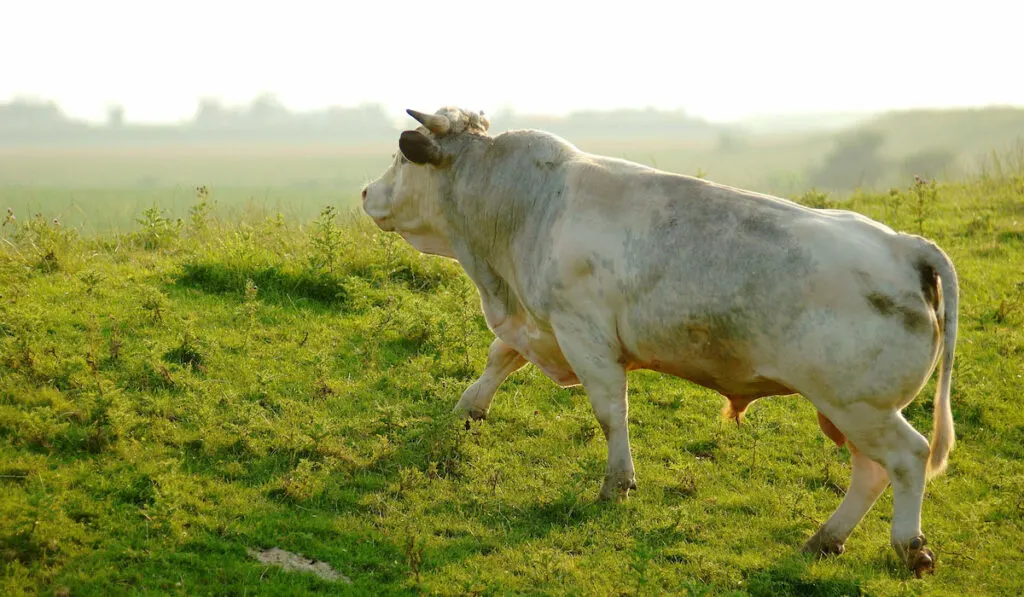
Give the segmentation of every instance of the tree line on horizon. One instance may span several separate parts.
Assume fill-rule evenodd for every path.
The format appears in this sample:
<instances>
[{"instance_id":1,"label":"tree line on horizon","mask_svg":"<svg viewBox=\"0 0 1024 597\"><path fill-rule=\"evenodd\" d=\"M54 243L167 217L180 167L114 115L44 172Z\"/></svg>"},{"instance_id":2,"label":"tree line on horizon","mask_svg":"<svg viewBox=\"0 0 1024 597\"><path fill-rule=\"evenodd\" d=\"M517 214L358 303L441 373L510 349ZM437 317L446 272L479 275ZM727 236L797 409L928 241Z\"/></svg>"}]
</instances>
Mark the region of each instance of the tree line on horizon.
<instances>
[{"instance_id":1,"label":"tree line on horizon","mask_svg":"<svg viewBox=\"0 0 1024 597\"><path fill-rule=\"evenodd\" d=\"M354 107L334 107L302 112L290 110L274 96L266 93L243 105L228 105L216 99L201 99L190 119L171 124L138 124L126 120L123 106L110 106L105 122L95 123L69 117L55 101L19 98L0 103L0 147L76 147L235 144L258 143L262 144L354 146L392 143L398 131L413 124L392 116L381 104L366 104ZM1024 137L1024 109L1004 108L1000 109L948 111L937 115L926 110L881 115L872 121L838 130L802 131L799 136L807 142L826 135L832 147L811 163L794 164L809 185L824 190L845 190L875 187L899 176L934 177L957 174L960 154L980 139L986 143L1016 130ZM712 123L679 111L664 111L648 108L604 111L578 111L565 116L519 114L508 108L490 116L493 132L526 128L543 129L572 140L706 142L709 151L730 159L762 151L751 140L759 134L737 126ZM896 138L904 138L904 146L895 152L888 145Z\"/></svg>"},{"instance_id":2,"label":"tree line on horizon","mask_svg":"<svg viewBox=\"0 0 1024 597\"><path fill-rule=\"evenodd\" d=\"M390 141L401 125L380 104L366 104L354 107L336 107L300 112L290 110L273 95L262 94L244 106L228 105L216 99L200 99L191 118L182 122L163 124L143 124L126 121L124 106L116 105L109 107L104 123L95 123L69 117L55 101L18 98L0 104L0 145L11 146L27 145L150 144L181 142L263 142L357 144ZM576 112L564 117L523 115L506 110L490 118L503 129L540 128L571 138L599 136L603 138L712 138L721 128L681 112L665 112L652 109L643 110L587 111Z\"/></svg>"}]
</instances>

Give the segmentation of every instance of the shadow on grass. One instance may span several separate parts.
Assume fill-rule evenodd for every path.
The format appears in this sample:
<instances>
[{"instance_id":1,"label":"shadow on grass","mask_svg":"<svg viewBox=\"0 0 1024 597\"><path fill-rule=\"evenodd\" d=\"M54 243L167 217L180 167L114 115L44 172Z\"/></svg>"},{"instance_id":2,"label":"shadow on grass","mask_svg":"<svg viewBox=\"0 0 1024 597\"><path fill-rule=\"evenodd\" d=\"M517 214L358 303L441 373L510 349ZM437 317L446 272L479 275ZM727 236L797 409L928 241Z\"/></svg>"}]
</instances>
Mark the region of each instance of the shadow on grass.
<instances>
[{"instance_id":1,"label":"shadow on grass","mask_svg":"<svg viewBox=\"0 0 1024 597\"><path fill-rule=\"evenodd\" d=\"M234 294L244 296L247 280L251 280L256 285L261 300L271 300L296 306L312 303L330 307L345 306L349 303L350 293L345 284L345 276L353 276L369 280L383 280L402 285L414 292L430 294L435 292L443 285L452 281L454 274L444 271L421 271L402 263L387 274L378 267L354 268L342 273L311 272L286 268L277 265L259 266L226 263L215 261L185 262L174 283L179 287L196 289L210 294Z\"/></svg>"},{"instance_id":2,"label":"shadow on grass","mask_svg":"<svg viewBox=\"0 0 1024 597\"><path fill-rule=\"evenodd\" d=\"M479 523L496 531L480 538L458 527L405 529L376 522L391 516L401 516L403 476L411 469L419 471L418 483L429 477L459 481L472 465L472 452L467 450L471 433L448 413L447 403L388 416L360 427L363 433L386 436L393 449L373 456L364 455L342 463L330 475L322 498L295 499L273 488L274 480L290 473L301 460L321 461L323 457L315 446L300 451L255 452L242 441L207 452L200 443L181 446L182 468L195 474L215 476L232 483L257 488L270 499L266 508L255 509L223 530L207 529L147 566L149 578L130 576L127 580L149 588L171 586L174 566L191 567L197 577L218 578L226 584L244 584L260 573L260 564L246 560L244 549L280 547L326 562L354 581L345 591L393 593L416 592L421 577L474 558L535 541L576 527L617 521L623 514L617 504L595 501L597 487L570 485L552 498L539 498L515 508L478 507L486 496L449 497L427 505L427 517L466 511ZM747 574L750 595L861 595L859 582L843 578L822 579L810 577L811 559L795 555ZM265 590L329 590L321 581L274 570ZM695 541L688 530L673 524L646 534L643 543L658 547ZM152 501L146 479L138 479L121 497L134 504ZM221 472L227 462L235 465L235 473L225 478ZM126 578L114 575L110 582L125 582Z\"/></svg>"},{"instance_id":3,"label":"shadow on grass","mask_svg":"<svg viewBox=\"0 0 1024 597\"><path fill-rule=\"evenodd\" d=\"M394 449L376 456L364 455L342 463L336 460L322 495L311 499L296 499L274 481L290 476L300 461L322 462L323 456L314 445L302 450L262 454L249 450L242 441L208 451L198 442L181 447L183 469L260 490L275 505L269 512L252 512L247 518L264 518L257 528L250 527L241 533L247 540L227 542L261 548L280 547L324 560L358 584L371 579L381 591L407 590L417 566L423 575L466 560L616 514L614 504L595 501L596 491L581 493L568 489L557 496L509 510L483 508L472 516L483 525L501 531L486 539L467 534L458 529L431 529L429 524L417 529L380 528L375 521L384 517L399 516L403 508L403 476L418 470L417 484L431 477L456 481L464 478L472 464L468 447L470 432L450 414L446 405L414 413L418 421L363 426L365 434L385 435ZM440 499L427 508L441 516L466 507L473 509L483 500L468 497ZM337 532L331 521L338 515L359 518L361 530L349 528L348 544L325 538ZM415 546L432 537L444 538L444 549L427 548L418 564L407 541L415 541ZM234 464L236 472L228 477L223 474L225 462ZM297 531L304 525L311 527L306 532ZM351 559L362 552L359 562Z\"/></svg>"},{"instance_id":4,"label":"shadow on grass","mask_svg":"<svg viewBox=\"0 0 1024 597\"><path fill-rule=\"evenodd\" d=\"M812 557L801 554L794 554L760 570L752 571L748 576L748 592L755 596L797 595L811 597L837 597L853 595L859 596L864 593L859 582L845 578L811 578L807 572L813 561Z\"/></svg>"},{"instance_id":5,"label":"shadow on grass","mask_svg":"<svg viewBox=\"0 0 1024 597\"><path fill-rule=\"evenodd\" d=\"M348 301L348 292L341 280L332 275L290 271L274 266L250 268L219 263L201 262L184 264L176 282L178 286L193 288L209 293L245 295L247 279L256 284L261 300L274 300L302 306L304 299L328 306L345 305Z\"/></svg>"}]
</instances>

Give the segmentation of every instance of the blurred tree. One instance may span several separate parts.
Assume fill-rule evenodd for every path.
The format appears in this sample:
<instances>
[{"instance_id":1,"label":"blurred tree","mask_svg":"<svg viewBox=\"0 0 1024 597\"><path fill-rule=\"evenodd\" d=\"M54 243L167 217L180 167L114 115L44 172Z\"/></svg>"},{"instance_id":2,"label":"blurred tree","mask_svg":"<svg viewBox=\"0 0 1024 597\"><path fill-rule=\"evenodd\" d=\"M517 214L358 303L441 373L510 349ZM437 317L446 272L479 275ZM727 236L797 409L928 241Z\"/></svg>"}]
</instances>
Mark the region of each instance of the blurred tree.
<instances>
[{"instance_id":1,"label":"blurred tree","mask_svg":"<svg viewBox=\"0 0 1024 597\"><path fill-rule=\"evenodd\" d=\"M268 93L263 93L254 98L248 108L247 113L248 118L260 124L281 123L286 122L291 116L288 110L276 96Z\"/></svg>"},{"instance_id":2,"label":"blurred tree","mask_svg":"<svg viewBox=\"0 0 1024 597\"><path fill-rule=\"evenodd\" d=\"M746 137L739 131L731 129L726 129L718 134L718 151L724 153L733 153L741 150L746 147Z\"/></svg>"},{"instance_id":3,"label":"blurred tree","mask_svg":"<svg viewBox=\"0 0 1024 597\"><path fill-rule=\"evenodd\" d=\"M107 107L107 116L106 123L109 128L118 128L124 126L124 115L125 111L123 106L119 105L112 105Z\"/></svg>"},{"instance_id":4,"label":"blurred tree","mask_svg":"<svg viewBox=\"0 0 1024 597\"><path fill-rule=\"evenodd\" d=\"M826 157L822 165L811 170L809 177L810 182L813 187L837 190L847 190L860 187L869 188L881 178L885 168L885 161L878 153L884 139L880 133L869 130L861 130L838 137L834 148Z\"/></svg>"},{"instance_id":5,"label":"blurred tree","mask_svg":"<svg viewBox=\"0 0 1024 597\"><path fill-rule=\"evenodd\" d=\"M229 125L236 119L237 115L235 111L225 108L219 100L211 98L201 98L198 104L194 120L195 124L200 127L207 128L222 128Z\"/></svg>"},{"instance_id":6,"label":"blurred tree","mask_svg":"<svg viewBox=\"0 0 1024 597\"><path fill-rule=\"evenodd\" d=\"M927 179L935 179L951 173L949 171L954 165L956 155L951 151L944 149L927 149L911 155L904 159L903 166L903 174L908 177L917 176Z\"/></svg>"},{"instance_id":7,"label":"blurred tree","mask_svg":"<svg viewBox=\"0 0 1024 597\"><path fill-rule=\"evenodd\" d=\"M20 98L16 98L8 103L0 105L0 128L9 129L56 128L71 123L54 101L42 101Z\"/></svg>"}]
</instances>

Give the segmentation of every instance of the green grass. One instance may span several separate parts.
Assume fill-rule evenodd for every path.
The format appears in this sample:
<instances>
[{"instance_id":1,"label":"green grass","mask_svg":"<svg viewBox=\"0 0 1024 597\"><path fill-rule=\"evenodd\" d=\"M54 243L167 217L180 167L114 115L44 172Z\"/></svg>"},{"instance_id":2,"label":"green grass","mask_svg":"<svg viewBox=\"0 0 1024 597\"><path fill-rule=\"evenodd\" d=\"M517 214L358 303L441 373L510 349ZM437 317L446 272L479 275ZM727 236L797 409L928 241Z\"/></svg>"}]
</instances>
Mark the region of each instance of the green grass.
<instances>
[{"instance_id":1,"label":"green grass","mask_svg":"<svg viewBox=\"0 0 1024 597\"><path fill-rule=\"evenodd\" d=\"M799 554L799 545L834 511L849 480L848 456L819 433L811 405L798 395L755 402L741 428L720 420L721 397L687 382L648 372L631 373L631 435L640 489L624 503L597 503L606 447L582 389L559 389L532 367L516 373L502 386L488 420L467 426L448 415L463 389L482 371L490 339L475 291L454 262L419 255L395 236L379 233L357 213L304 222L263 212L213 220L185 215L180 228L154 214L147 229L85 238L51 222L52 212L0 228L0 594L91 595L152 594L176 595L441 594L1018 595L1024 593L1024 417L1019 409L1024 357L1024 178L941 185L919 215L913 190L885 196L856 195L845 206L937 240L955 260L961 279L961 323L952 399L959 440L948 473L928 485L922 527L939 557L937 574L917 581L896 562L888 543L891 497L888 491L853 534L842 557L816 561ZM336 586L310 575L267 568L246 551L277 546L329 563L353 582ZM918 430L930 431L933 381L905 413ZM823 206L828 200L809 194L802 200Z\"/></svg>"},{"instance_id":2,"label":"green grass","mask_svg":"<svg viewBox=\"0 0 1024 597\"><path fill-rule=\"evenodd\" d=\"M388 165L395 148L391 142L386 147L370 145L354 148L311 146L276 146L268 145L237 147L228 145L125 148L0 148L0 209L12 208L19 217L45 212L48 218L57 217L64 224L94 235L131 230L140 212L156 204L172 218L184 217L195 198L195 186L200 183L211 189L217 202L216 215L226 221L237 221L259 210L272 216L279 213L296 222L312 220L324 204L357 205L360 189Z\"/></svg>"}]
</instances>

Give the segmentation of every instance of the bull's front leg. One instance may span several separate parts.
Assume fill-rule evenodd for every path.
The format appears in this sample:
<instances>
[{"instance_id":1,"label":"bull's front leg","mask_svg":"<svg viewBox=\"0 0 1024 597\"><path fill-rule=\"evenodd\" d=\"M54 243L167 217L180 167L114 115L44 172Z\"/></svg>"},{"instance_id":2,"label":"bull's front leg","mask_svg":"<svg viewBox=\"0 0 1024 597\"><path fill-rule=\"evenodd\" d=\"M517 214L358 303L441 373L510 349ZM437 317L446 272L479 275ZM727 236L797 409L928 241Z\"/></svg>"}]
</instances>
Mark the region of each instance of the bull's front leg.
<instances>
[{"instance_id":1,"label":"bull's front leg","mask_svg":"<svg viewBox=\"0 0 1024 597\"><path fill-rule=\"evenodd\" d=\"M599 495L601 500L608 500L628 497L629 490L637 488L628 431L627 371L620 361L621 349L608 335L597 332L598 327L588 323L570 321L555 328L557 339L564 356L584 387L595 415L604 433L608 447L608 457L604 481Z\"/></svg>"},{"instance_id":2,"label":"bull's front leg","mask_svg":"<svg viewBox=\"0 0 1024 597\"><path fill-rule=\"evenodd\" d=\"M499 338L495 338L489 349L487 363L481 377L464 391L460 400L454 408L454 412L478 420L486 418L495 394L497 390L507 377L524 366L528 362L522 356Z\"/></svg>"},{"instance_id":3,"label":"bull's front leg","mask_svg":"<svg viewBox=\"0 0 1024 597\"><path fill-rule=\"evenodd\" d=\"M596 375L592 372L584 374L577 373L583 383L593 410L605 436L608 446L608 456L605 477L600 493L601 500L609 500L621 497L628 497L629 490L637 488L628 432L628 409L626 371L616 363Z\"/></svg>"}]
</instances>

